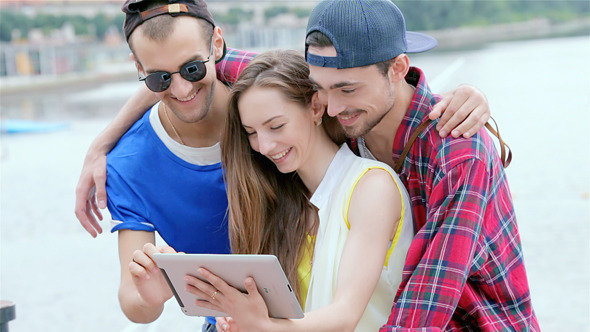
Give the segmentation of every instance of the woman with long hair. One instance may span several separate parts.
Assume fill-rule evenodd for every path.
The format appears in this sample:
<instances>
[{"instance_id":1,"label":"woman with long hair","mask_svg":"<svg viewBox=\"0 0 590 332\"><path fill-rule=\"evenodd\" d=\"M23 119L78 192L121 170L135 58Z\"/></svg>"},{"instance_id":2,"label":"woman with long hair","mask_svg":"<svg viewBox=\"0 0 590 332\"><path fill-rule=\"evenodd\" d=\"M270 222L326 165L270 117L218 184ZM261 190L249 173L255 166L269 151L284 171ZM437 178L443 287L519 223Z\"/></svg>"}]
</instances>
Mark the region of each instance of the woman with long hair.
<instances>
[{"instance_id":1,"label":"woman with long hair","mask_svg":"<svg viewBox=\"0 0 590 332\"><path fill-rule=\"evenodd\" d=\"M304 319L271 319L252 278L245 279L246 295L208 271L202 270L202 275L209 283L190 277L188 282L191 292L209 301L199 301L197 305L229 313L231 319L218 319L217 330L268 331L375 331L386 322L400 281L404 260L413 235L410 207L407 194L395 172L384 163L357 157L332 129L332 119L324 115L325 107L319 101L315 87L309 78L309 69L303 57L295 51L274 51L261 53L246 67L232 89L226 128L222 142L222 150L228 196L230 241L233 254L272 254L277 256L306 313Z\"/></svg>"}]
</instances>

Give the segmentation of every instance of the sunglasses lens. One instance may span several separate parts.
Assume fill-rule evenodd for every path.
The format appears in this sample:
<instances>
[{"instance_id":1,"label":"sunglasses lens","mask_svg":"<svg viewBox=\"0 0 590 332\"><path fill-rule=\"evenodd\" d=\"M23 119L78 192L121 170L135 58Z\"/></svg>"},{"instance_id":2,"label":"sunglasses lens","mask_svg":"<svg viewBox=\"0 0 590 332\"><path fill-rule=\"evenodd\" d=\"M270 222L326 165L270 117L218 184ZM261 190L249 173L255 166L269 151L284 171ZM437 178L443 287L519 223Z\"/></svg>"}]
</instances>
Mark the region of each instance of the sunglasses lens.
<instances>
[{"instance_id":1,"label":"sunglasses lens","mask_svg":"<svg viewBox=\"0 0 590 332\"><path fill-rule=\"evenodd\" d=\"M207 72L205 63L209 60L202 61L197 59L197 61L189 62L182 66L179 72L182 77L187 80L192 82L196 82L201 80L205 77ZM152 73L143 78L139 79L144 81L149 89L154 92L162 92L169 88L171 81L171 75L175 73L170 73L161 71Z\"/></svg>"},{"instance_id":2,"label":"sunglasses lens","mask_svg":"<svg viewBox=\"0 0 590 332\"><path fill-rule=\"evenodd\" d=\"M206 75L207 72L205 64L201 61L191 62L186 64L181 68L180 73L182 77L189 81L194 82L202 80Z\"/></svg>"},{"instance_id":3,"label":"sunglasses lens","mask_svg":"<svg viewBox=\"0 0 590 332\"><path fill-rule=\"evenodd\" d=\"M163 72L156 72L152 73L145 78L145 82L147 86L151 91L156 92L161 92L165 90L169 87L170 83L170 74Z\"/></svg>"}]
</instances>

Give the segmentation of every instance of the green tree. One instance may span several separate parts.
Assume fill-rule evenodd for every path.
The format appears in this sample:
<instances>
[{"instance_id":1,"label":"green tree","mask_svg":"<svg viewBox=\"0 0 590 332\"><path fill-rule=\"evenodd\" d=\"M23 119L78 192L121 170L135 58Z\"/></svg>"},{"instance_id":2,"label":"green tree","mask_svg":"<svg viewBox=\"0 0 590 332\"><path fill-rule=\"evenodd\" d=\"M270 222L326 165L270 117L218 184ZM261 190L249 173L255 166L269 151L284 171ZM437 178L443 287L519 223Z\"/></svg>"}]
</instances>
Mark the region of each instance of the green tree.
<instances>
[{"instance_id":1,"label":"green tree","mask_svg":"<svg viewBox=\"0 0 590 332\"><path fill-rule=\"evenodd\" d=\"M26 37L28 33L31 28L31 21L24 14L7 11L0 11L0 41L5 42L11 41L12 35L12 31L15 30L19 31L19 32L22 37Z\"/></svg>"},{"instance_id":2,"label":"green tree","mask_svg":"<svg viewBox=\"0 0 590 332\"><path fill-rule=\"evenodd\" d=\"M48 33L52 30L62 27L65 20L63 16L59 16L48 14L42 13L35 16L32 22L32 27L36 29L40 29L44 33Z\"/></svg>"},{"instance_id":3,"label":"green tree","mask_svg":"<svg viewBox=\"0 0 590 332\"><path fill-rule=\"evenodd\" d=\"M289 9L285 6L275 6L267 9L266 9L264 13L267 20L282 14L285 14L289 12Z\"/></svg>"},{"instance_id":4,"label":"green tree","mask_svg":"<svg viewBox=\"0 0 590 332\"><path fill-rule=\"evenodd\" d=\"M253 11L246 11L241 8L237 7L233 7L228 10L228 12L224 14L215 14L214 17L216 22L231 25L236 25L243 21L248 21L252 19L253 15Z\"/></svg>"},{"instance_id":5,"label":"green tree","mask_svg":"<svg viewBox=\"0 0 590 332\"><path fill-rule=\"evenodd\" d=\"M125 16L122 14L113 17L112 21L112 25L116 26L119 30L120 31L122 32L122 28L124 23Z\"/></svg>"},{"instance_id":6,"label":"green tree","mask_svg":"<svg viewBox=\"0 0 590 332\"><path fill-rule=\"evenodd\" d=\"M91 35L93 38L95 29L92 21L85 17L81 15L75 15L73 16L68 16L64 18L64 23L69 22L73 26L76 35Z\"/></svg>"},{"instance_id":7,"label":"green tree","mask_svg":"<svg viewBox=\"0 0 590 332\"><path fill-rule=\"evenodd\" d=\"M498 0L494 1L474 0L442 0L438 1L428 0L413 0L409 1L395 1L406 17L406 24L409 30L433 30L464 26L484 25L513 22L527 20L537 17L543 17L558 21L568 20L577 17L588 17L590 10L590 2L586 0L561 1L557 0L536 1L526 0Z\"/></svg>"},{"instance_id":8,"label":"green tree","mask_svg":"<svg viewBox=\"0 0 590 332\"><path fill-rule=\"evenodd\" d=\"M100 40L102 40L103 39L108 28L112 23L112 19L107 17L104 13L98 13L92 20L92 22L95 28L96 37Z\"/></svg>"},{"instance_id":9,"label":"green tree","mask_svg":"<svg viewBox=\"0 0 590 332\"><path fill-rule=\"evenodd\" d=\"M311 12L311 9L303 8L294 8L290 11L297 17L300 18L304 18L309 16Z\"/></svg>"}]
</instances>

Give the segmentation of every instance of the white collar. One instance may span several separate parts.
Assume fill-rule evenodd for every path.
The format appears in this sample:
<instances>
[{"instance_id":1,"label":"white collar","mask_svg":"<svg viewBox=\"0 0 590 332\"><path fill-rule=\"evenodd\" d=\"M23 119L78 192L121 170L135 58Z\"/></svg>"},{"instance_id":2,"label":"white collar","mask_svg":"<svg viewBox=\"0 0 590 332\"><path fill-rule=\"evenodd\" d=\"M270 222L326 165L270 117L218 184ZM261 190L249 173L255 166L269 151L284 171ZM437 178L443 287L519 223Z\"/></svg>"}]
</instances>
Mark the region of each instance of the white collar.
<instances>
[{"instance_id":1,"label":"white collar","mask_svg":"<svg viewBox=\"0 0 590 332\"><path fill-rule=\"evenodd\" d=\"M310 202L319 209L321 209L329 199L330 195L334 192L336 186L341 183L341 179L344 173L354 161L356 157L347 145L348 144L343 144L337 152L327 170L324 177L316 190L311 197Z\"/></svg>"},{"instance_id":2,"label":"white collar","mask_svg":"<svg viewBox=\"0 0 590 332\"><path fill-rule=\"evenodd\" d=\"M219 142L209 147L195 148L183 145L177 142L168 135L163 126L158 113L158 109L160 102L158 102L151 108L149 117L150 123L157 135L167 148L175 155L181 159L191 164L203 166L216 164L221 162L221 148Z\"/></svg>"}]
</instances>

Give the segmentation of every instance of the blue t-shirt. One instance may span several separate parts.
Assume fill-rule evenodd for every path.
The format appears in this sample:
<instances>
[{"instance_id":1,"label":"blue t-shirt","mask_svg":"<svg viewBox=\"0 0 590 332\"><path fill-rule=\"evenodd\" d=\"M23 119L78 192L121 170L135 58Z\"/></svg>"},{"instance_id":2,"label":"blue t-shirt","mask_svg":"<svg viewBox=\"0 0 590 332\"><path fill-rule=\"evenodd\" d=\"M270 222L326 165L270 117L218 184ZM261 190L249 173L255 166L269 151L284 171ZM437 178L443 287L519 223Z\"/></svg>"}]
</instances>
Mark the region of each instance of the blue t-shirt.
<instances>
[{"instance_id":1,"label":"blue t-shirt","mask_svg":"<svg viewBox=\"0 0 590 332\"><path fill-rule=\"evenodd\" d=\"M107 156L107 184L108 208L114 221L121 222L112 228L111 232L123 229L150 231L157 231L166 242L176 250L188 253L230 253L227 220L227 199L221 163L203 166L191 164L178 157L167 148L157 135L149 121L150 110L128 130L115 147Z\"/></svg>"}]
</instances>

